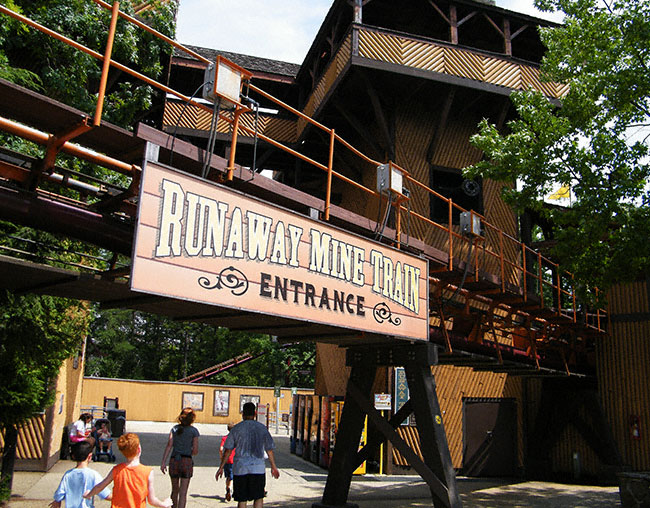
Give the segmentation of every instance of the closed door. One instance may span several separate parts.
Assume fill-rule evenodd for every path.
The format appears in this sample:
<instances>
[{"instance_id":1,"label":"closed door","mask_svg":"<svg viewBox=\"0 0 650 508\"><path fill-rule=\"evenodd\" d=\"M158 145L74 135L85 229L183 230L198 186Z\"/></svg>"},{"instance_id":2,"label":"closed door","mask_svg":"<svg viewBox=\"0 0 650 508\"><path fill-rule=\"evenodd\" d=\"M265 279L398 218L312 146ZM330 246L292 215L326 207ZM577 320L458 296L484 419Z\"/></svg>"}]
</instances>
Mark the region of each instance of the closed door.
<instances>
[{"instance_id":1,"label":"closed door","mask_svg":"<svg viewBox=\"0 0 650 508\"><path fill-rule=\"evenodd\" d=\"M483 399L477 400L467 399L463 401L464 429L463 472L466 476L483 476L500 477L515 476L517 469L517 418L516 403L514 399Z\"/></svg>"}]
</instances>

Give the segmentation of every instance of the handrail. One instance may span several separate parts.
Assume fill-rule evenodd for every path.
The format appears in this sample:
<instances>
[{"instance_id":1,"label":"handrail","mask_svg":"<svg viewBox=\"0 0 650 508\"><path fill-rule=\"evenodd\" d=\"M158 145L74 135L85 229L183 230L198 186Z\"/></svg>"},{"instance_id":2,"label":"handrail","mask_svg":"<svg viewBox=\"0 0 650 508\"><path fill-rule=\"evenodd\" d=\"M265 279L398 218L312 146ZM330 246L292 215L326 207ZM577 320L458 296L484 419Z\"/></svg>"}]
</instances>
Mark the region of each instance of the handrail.
<instances>
[{"instance_id":1,"label":"handrail","mask_svg":"<svg viewBox=\"0 0 650 508\"><path fill-rule=\"evenodd\" d=\"M159 38L165 42L187 53L200 61L208 64L213 63L208 59L198 53L191 50L178 43L178 42L170 38L134 17L127 14L120 10L118 13L120 17L134 24L144 30ZM101 0L92 0L97 4L111 11L112 6L108 3Z\"/></svg>"},{"instance_id":2,"label":"handrail","mask_svg":"<svg viewBox=\"0 0 650 508\"><path fill-rule=\"evenodd\" d=\"M132 176L139 168L135 166L83 147L79 145L67 141L61 145L61 150L69 154L79 158L117 171ZM32 128L2 117L0 117L0 129L23 138L42 145L47 145L52 136Z\"/></svg>"},{"instance_id":3,"label":"handrail","mask_svg":"<svg viewBox=\"0 0 650 508\"><path fill-rule=\"evenodd\" d=\"M550 286L557 301L556 315L562 315L562 296L569 296L572 302L572 320L576 323L577 317L575 288L573 282L565 289L561 282L566 279L573 281L573 273L559 269L559 266L487 221L485 216L472 210L471 214L480 218L486 234L497 235L498 241L491 245L484 241L481 247L475 249L473 262L476 281L489 259L495 259L500 273L502 291L506 291L506 267L513 271L513 279L519 279L523 292L521 296L526 303L529 296L528 277L537 279L539 306L544 307L544 288ZM335 178L379 199L381 203L388 200L382 193L364 186L334 169L334 153L336 141L365 163L377 166L381 163L365 155L331 129L252 84L248 83L249 89L328 134L329 138L328 163L324 164L294 149L239 123L241 109L237 109L231 117L229 113L221 111L218 117L232 125L232 148L227 169L230 180L234 167L236 139L239 131L251 134L327 173L323 218L329 221L330 213L331 187ZM176 48L189 54L203 63L211 63L208 59L189 49L131 16L119 10L119 2L115 1L112 5L102 0L91 0L102 7L111 10L112 15L107 44L104 55L1 5L0 12L9 16L103 62L102 75L95 113L95 125L100 125L108 67L112 66L154 87L212 114L212 108L193 99L145 75L111 59L116 18L121 17ZM468 211L411 176L407 171L391 161L392 166L402 171L404 181L422 189L434 199L441 200L446 206L448 215L447 225L442 225L412 210L407 210L410 216L444 232L448 235L448 270L454 270L454 260L461 255L464 244L469 248L471 240L461 234L454 225L453 218L455 211L464 212ZM131 175L135 167L66 142L62 149L77 156ZM49 136L45 134L4 119L0 119L0 128L17 134L42 144L47 143ZM401 197L396 202L396 247L400 249L402 204L407 198ZM530 255L537 260L537 273L530 272L527 259ZM513 245L514 260L508 258L506 240ZM545 278L543 266L550 267L552 273L550 281ZM600 330L600 309L596 311L597 326Z\"/></svg>"}]
</instances>

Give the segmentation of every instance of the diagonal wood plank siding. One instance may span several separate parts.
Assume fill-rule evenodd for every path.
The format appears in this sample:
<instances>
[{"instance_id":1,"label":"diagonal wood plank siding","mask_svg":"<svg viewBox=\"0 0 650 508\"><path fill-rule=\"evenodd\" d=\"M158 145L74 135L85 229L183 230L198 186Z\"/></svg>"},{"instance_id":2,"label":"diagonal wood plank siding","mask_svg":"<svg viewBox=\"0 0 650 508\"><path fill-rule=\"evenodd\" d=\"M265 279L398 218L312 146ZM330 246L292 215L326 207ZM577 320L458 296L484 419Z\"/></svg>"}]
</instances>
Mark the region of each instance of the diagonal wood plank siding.
<instances>
[{"instance_id":1,"label":"diagonal wood plank siding","mask_svg":"<svg viewBox=\"0 0 650 508\"><path fill-rule=\"evenodd\" d=\"M169 131L177 127L196 130L209 131L212 114L194 105L188 105L186 108L184 103L178 102L166 101L163 117L163 128ZM289 143L296 140L296 120L278 118L260 113L258 121L258 132L281 142ZM252 130L255 128L255 113L243 113L240 118L240 124ZM217 133L230 133L232 129L231 124L221 117L218 122ZM250 135L240 132L241 137Z\"/></svg>"},{"instance_id":2,"label":"diagonal wood plank siding","mask_svg":"<svg viewBox=\"0 0 650 508\"><path fill-rule=\"evenodd\" d=\"M335 55L330 62L326 70L313 89L309 98L302 112L308 116L314 116L316 112L351 58L352 37L349 33L342 43ZM303 119L298 119L297 124L297 134L299 138L307 124L307 122Z\"/></svg>"},{"instance_id":3,"label":"diagonal wood plank siding","mask_svg":"<svg viewBox=\"0 0 650 508\"><path fill-rule=\"evenodd\" d=\"M432 41L418 39L402 34L389 33L367 28L359 30L359 56L369 59L429 71L436 72L519 90L531 88L538 90L550 97L561 98L568 92L568 85L541 81L538 68L508 59Z\"/></svg>"},{"instance_id":4,"label":"diagonal wood plank siding","mask_svg":"<svg viewBox=\"0 0 650 508\"><path fill-rule=\"evenodd\" d=\"M45 430L45 415L41 414L33 417L24 423L18 426L18 436L16 452L16 459L24 459L41 460L43 455ZM0 448L4 448L4 435L0 432Z\"/></svg>"}]
</instances>

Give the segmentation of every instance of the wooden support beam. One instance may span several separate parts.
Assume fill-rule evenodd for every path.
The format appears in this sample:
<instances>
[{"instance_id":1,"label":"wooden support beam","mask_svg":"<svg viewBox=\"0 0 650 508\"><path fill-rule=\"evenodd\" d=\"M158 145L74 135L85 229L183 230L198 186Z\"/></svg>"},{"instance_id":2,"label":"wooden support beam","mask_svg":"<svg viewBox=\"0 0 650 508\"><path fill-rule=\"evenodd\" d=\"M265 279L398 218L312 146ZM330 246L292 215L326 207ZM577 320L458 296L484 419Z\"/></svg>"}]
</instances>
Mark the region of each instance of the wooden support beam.
<instances>
[{"instance_id":1,"label":"wooden support beam","mask_svg":"<svg viewBox=\"0 0 650 508\"><path fill-rule=\"evenodd\" d=\"M389 438L382 433L380 434L385 437L383 439L379 436L375 435L367 440L367 444L360 450L357 456L357 467L359 467L363 462L372 458L375 451L383 442L391 442ZM405 419L406 420L413 411L411 402L409 399L387 423L394 429L397 429Z\"/></svg>"},{"instance_id":2,"label":"wooden support beam","mask_svg":"<svg viewBox=\"0 0 650 508\"><path fill-rule=\"evenodd\" d=\"M339 114L345 118L345 119L364 140L375 150L376 154L380 156L383 155L383 148L376 142L374 137L370 134L365 126L354 117L343 107L336 101L332 101L334 106Z\"/></svg>"},{"instance_id":3,"label":"wooden support beam","mask_svg":"<svg viewBox=\"0 0 650 508\"><path fill-rule=\"evenodd\" d=\"M446 97L436 126L427 149L426 159L428 163L431 163L439 145L444 129L447 124L456 91L456 86L449 89Z\"/></svg>"},{"instance_id":4,"label":"wooden support beam","mask_svg":"<svg viewBox=\"0 0 650 508\"><path fill-rule=\"evenodd\" d=\"M424 365L414 362L409 362L405 366L410 395L412 400L420 439L421 450L425 463L444 486L445 490L436 489L431 483L427 482L429 486L435 506L444 506L452 508L458 508L462 506L456 483L456 478L446 437L435 387L435 382L430 366Z\"/></svg>"},{"instance_id":5,"label":"wooden support beam","mask_svg":"<svg viewBox=\"0 0 650 508\"><path fill-rule=\"evenodd\" d=\"M472 12L463 18L459 21L458 20L457 26L459 27L463 24L468 21L472 18L477 14L478 14L478 11L474 11Z\"/></svg>"},{"instance_id":6,"label":"wooden support beam","mask_svg":"<svg viewBox=\"0 0 650 508\"><path fill-rule=\"evenodd\" d=\"M395 144L392 129L390 129L388 121L376 89L365 73L362 73L361 75L367 92L370 98L374 113L382 135L384 140L385 155L387 155L388 160L395 160Z\"/></svg>"},{"instance_id":7,"label":"wooden support beam","mask_svg":"<svg viewBox=\"0 0 650 508\"><path fill-rule=\"evenodd\" d=\"M374 438L361 451L357 452L358 445L365 415L374 427L408 460L410 465L423 477L430 489L434 506L457 508L462 506L457 492L455 475L445 435L430 365L437 364L437 347L430 343L425 344L358 348L349 348L346 354L346 362L352 369L346 392L346 401L340 421L337 442L330 466L327 482L322 502L314 504L314 508L350 506L347 501L352 473L383 440ZM389 422L372 406L371 393L377 366L405 364L411 398ZM416 414L424 462L394 430L413 410Z\"/></svg>"},{"instance_id":8,"label":"wooden support beam","mask_svg":"<svg viewBox=\"0 0 650 508\"><path fill-rule=\"evenodd\" d=\"M458 43L458 26L459 26L457 18L457 13L456 6L450 5L449 10L450 8L450 42L455 45L459 44Z\"/></svg>"},{"instance_id":9,"label":"wooden support beam","mask_svg":"<svg viewBox=\"0 0 650 508\"><path fill-rule=\"evenodd\" d=\"M370 398L377 367L367 356L365 361L359 362L352 367L346 395L346 401L343 408L338 429L336 444L330 463L328 476L321 503L313 503L313 508L356 506L347 503L352 476L356 466L357 453L366 414L356 401L356 397Z\"/></svg>"},{"instance_id":10,"label":"wooden support beam","mask_svg":"<svg viewBox=\"0 0 650 508\"><path fill-rule=\"evenodd\" d=\"M503 29L502 33L504 38L504 51L507 56L512 56L512 36L511 31L510 20L504 17L503 22Z\"/></svg>"},{"instance_id":11,"label":"wooden support beam","mask_svg":"<svg viewBox=\"0 0 650 508\"><path fill-rule=\"evenodd\" d=\"M394 428L387 421L383 419L378 411L374 409L370 401L365 399L359 389L353 385L348 387L348 393L353 397L355 401L367 414L369 419L372 423L385 437L389 439L395 448L407 459L409 463L422 477L430 487L435 507L439 501L446 507L451 507L462 506L459 504L453 504L448 501L450 493L448 488L432 470L410 447L396 432ZM420 437L422 443L422 434Z\"/></svg>"}]
</instances>

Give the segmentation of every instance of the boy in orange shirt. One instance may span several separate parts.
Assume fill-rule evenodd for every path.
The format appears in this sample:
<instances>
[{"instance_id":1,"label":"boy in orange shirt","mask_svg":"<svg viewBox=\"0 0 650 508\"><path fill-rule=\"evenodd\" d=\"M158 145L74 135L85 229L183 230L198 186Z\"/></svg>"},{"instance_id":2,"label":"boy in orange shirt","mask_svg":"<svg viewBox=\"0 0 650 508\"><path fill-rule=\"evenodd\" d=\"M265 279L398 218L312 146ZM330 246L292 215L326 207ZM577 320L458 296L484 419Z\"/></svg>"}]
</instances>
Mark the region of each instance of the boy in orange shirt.
<instances>
[{"instance_id":1,"label":"boy in orange shirt","mask_svg":"<svg viewBox=\"0 0 650 508\"><path fill-rule=\"evenodd\" d=\"M155 496L153 471L151 467L145 466L140 463L141 448L138 436L133 433L126 433L118 439L118 447L128 461L115 466L107 476L91 490L84 494L84 498L88 499L99 492L112 482L114 482L111 506L115 508L146 508L146 503L159 508L169 508L173 505L170 497L162 501Z\"/></svg>"}]
</instances>

